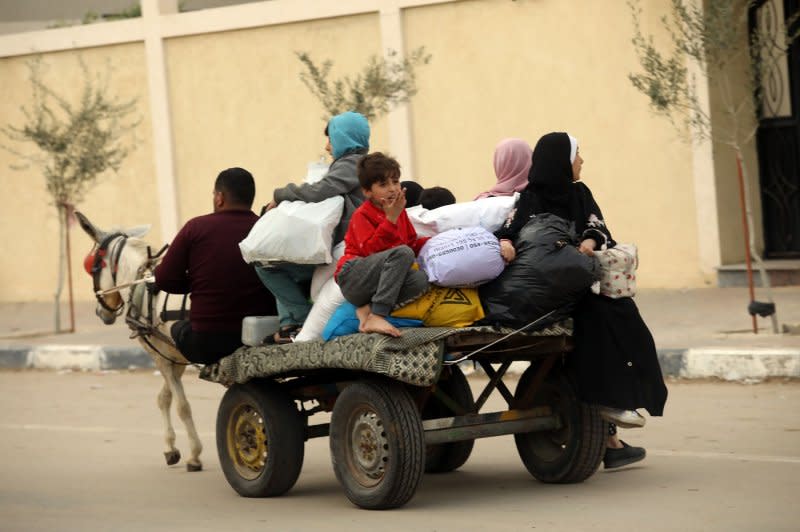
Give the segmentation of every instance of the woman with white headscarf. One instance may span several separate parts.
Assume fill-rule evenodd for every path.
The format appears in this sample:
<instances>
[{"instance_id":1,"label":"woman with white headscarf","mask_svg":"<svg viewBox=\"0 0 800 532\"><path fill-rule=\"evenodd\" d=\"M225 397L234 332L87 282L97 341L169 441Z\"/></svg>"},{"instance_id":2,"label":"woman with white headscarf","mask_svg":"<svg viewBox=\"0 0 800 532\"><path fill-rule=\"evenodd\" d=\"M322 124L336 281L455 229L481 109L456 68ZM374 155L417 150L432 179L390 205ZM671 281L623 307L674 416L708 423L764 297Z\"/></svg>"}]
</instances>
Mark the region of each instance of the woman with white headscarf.
<instances>
[{"instance_id":1,"label":"woman with white headscarf","mask_svg":"<svg viewBox=\"0 0 800 532\"><path fill-rule=\"evenodd\" d=\"M652 336L631 298L613 299L588 292L577 305L573 314L575 348L567 360L577 382L580 396L587 403L601 405L601 413L611 424L609 439L604 462L606 468L618 467L639 461L645 457L645 449L630 446L618 439L615 427L640 427L646 421L635 409L644 408L653 416L662 416L667 393ZM576 139L566 133L550 133L540 139L533 150L527 188L522 192L513 217L496 234L500 239L504 259L513 260L515 253L512 242L520 230L533 216L543 213L551 213L574 223L581 253L591 255L603 246L612 247L616 244L588 187L580 181L583 162Z\"/></svg>"}]
</instances>

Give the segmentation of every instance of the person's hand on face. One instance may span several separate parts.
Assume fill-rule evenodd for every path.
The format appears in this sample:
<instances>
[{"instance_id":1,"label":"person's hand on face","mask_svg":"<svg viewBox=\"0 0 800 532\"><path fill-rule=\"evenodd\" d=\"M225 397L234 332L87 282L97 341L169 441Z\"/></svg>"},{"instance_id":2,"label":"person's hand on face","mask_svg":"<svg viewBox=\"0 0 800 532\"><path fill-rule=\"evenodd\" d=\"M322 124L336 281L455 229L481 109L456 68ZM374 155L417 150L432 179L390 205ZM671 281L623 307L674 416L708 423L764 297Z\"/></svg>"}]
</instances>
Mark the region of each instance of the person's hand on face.
<instances>
[{"instance_id":1,"label":"person's hand on face","mask_svg":"<svg viewBox=\"0 0 800 532\"><path fill-rule=\"evenodd\" d=\"M398 186L396 192L391 191L384 197L381 200L382 207L385 213L387 218L390 222L395 223L400 215L406 207L407 202L404 189Z\"/></svg>"}]
</instances>

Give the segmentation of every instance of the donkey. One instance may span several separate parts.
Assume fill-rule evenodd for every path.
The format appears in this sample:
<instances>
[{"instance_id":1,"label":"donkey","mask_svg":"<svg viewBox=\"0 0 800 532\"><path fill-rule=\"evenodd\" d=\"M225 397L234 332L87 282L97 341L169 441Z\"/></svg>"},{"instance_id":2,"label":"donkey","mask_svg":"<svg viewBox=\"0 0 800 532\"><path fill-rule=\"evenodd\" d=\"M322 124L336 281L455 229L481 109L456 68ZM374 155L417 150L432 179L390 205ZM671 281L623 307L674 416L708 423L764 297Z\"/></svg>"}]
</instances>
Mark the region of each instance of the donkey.
<instances>
[{"instance_id":1,"label":"donkey","mask_svg":"<svg viewBox=\"0 0 800 532\"><path fill-rule=\"evenodd\" d=\"M173 395L176 399L178 415L185 425L190 443L191 454L186 466L188 471L201 471L203 466L199 458L202 447L181 380L185 367L191 363L176 349L169 332L172 322L162 320L155 309L159 308L152 290L145 285L152 280L152 270L159 263L161 252L153 256L149 247L141 238L149 229L148 225L127 230L107 232L96 228L81 212L74 212L81 227L94 240L94 245L84 262L87 272L92 275L95 294L98 302L95 313L107 325L113 324L124 311L126 320L133 332L130 338L137 338L144 349L151 357L165 380L157 400L164 421L166 450L164 454L168 466L180 462L180 452L175 446L175 437L170 411Z\"/></svg>"}]
</instances>

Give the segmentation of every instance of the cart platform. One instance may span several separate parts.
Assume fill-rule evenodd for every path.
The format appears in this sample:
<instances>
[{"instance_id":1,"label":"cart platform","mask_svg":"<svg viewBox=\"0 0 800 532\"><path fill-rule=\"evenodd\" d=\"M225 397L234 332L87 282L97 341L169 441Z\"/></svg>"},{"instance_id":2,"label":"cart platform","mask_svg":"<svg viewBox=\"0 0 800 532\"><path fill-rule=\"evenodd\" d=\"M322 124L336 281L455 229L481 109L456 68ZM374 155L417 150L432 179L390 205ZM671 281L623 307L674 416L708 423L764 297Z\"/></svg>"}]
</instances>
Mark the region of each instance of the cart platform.
<instances>
[{"instance_id":1,"label":"cart platform","mask_svg":"<svg viewBox=\"0 0 800 532\"><path fill-rule=\"evenodd\" d=\"M200 378L225 385L241 384L256 378L296 376L317 370L338 369L362 371L379 374L404 383L419 386L428 386L437 382L443 366L448 360L486 346L512 332L512 329L482 326L459 328L432 327L420 328L403 328L401 337L395 338L379 334L352 334L325 341L300 342L282 345L242 346L234 353L203 369ZM572 333L572 320L566 320L535 331L517 333L481 353L481 357L501 356L503 352L524 352L534 357L539 349L548 352L569 350L566 345Z\"/></svg>"}]
</instances>

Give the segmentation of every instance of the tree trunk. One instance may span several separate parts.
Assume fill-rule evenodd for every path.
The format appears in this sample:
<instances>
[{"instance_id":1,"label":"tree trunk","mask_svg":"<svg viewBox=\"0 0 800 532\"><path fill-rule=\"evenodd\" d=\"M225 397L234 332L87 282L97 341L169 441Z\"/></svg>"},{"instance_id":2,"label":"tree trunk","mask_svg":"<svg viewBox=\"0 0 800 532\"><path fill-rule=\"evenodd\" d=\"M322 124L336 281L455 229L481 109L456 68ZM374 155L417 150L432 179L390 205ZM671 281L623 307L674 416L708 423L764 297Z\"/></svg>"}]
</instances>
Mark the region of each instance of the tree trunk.
<instances>
[{"instance_id":1,"label":"tree trunk","mask_svg":"<svg viewBox=\"0 0 800 532\"><path fill-rule=\"evenodd\" d=\"M61 294L63 290L64 279L65 253L66 242L65 207L61 204L56 205L58 215L59 227L59 257L57 269L57 282L56 291L54 295L54 329L56 333L61 332L60 302Z\"/></svg>"},{"instance_id":2,"label":"tree trunk","mask_svg":"<svg viewBox=\"0 0 800 532\"><path fill-rule=\"evenodd\" d=\"M749 183L747 170L739 145L737 144L733 146L736 156L738 169L740 173L740 192L744 206L745 221L744 226L745 235L747 235L745 244L747 258L752 257L758 267L762 285L762 287L766 292L767 302L774 303L772 296L770 281L763 262L755 247L754 226L753 216L751 206ZM778 334L779 330L778 327L777 310L770 316L772 324L773 333ZM753 293L753 285L752 276L749 274L749 283L750 287L751 301L754 300ZM754 332L757 332L757 327L754 326ZM756 318L753 316L754 324ZM749 269L749 259L748 262L748 271Z\"/></svg>"},{"instance_id":3,"label":"tree trunk","mask_svg":"<svg viewBox=\"0 0 800 532\"><path fill-rule=\"evenodd\" d=\"M65 221L64 219L65 233L66 261L67 282L68 286L69 322L70 326L67 332L74 333L75 331L75 318L74 305L73 286L71 262L70 221L73 215L74 207L70 204L64 208Z\"/></svg>"}]
</instances>

